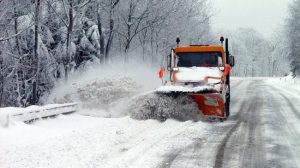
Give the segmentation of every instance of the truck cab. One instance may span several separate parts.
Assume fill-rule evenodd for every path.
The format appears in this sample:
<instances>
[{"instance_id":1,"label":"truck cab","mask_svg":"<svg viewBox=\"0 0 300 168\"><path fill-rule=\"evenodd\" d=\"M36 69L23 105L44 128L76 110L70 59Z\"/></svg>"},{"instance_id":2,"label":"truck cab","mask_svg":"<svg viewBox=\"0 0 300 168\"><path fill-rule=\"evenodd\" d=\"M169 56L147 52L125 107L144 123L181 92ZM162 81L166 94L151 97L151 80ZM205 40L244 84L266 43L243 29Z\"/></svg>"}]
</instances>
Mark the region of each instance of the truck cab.
<instances>
[{"instance_id":1,"label":"truck cab","mask_svg":"<svg viewBox=\"0 0 300 168\"><path fill-rule=\"evenodd\" d=\"M175 82L179 84L182 83L186 84L191 83L200 85L203 84L212 84L216 83L221 84L221 80L225 81L223 73L225 71L226 63L225 53L222 46L208 46L200 45L198 46L195 45L191 46L179 46L172 50L169 67L172 67L173 73L172 71L171 81Z\"/></svg>"},{"instance_id":2,"label":"truck cab","mask_svg":"<svg viewBox=\"0 0 300 168\"><path fill-rule=\"evenodd\" d=\"M225 38L221 37L221 45L199 45L179 46L180 39L177 39L177 46L171 52L167 60L168 63L167 68L168 72L167 79L162 83L166 86L169 82L169 85L173 86L174 93L177 92L188 93L198 105L200 110L204 116L215 118L219 118L221 120L227 119L230 113L230 74L231 67L234 67L234 57L229 54L228 47L228 38L225 42L225 47L223 44Z\"/></svg>"}]
</instances>

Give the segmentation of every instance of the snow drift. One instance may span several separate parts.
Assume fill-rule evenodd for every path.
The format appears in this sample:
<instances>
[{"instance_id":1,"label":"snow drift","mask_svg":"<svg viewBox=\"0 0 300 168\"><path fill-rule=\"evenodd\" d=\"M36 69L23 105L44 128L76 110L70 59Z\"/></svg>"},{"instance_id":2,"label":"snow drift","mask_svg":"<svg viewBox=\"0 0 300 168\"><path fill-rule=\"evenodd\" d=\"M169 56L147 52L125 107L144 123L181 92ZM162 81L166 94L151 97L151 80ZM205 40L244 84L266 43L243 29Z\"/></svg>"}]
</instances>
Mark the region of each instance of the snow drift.
<instances>
[{"instance_id":1,"label":"snow drift","mask_svg":"<svg viewBox=\"0 0 300 168\"><path fill-rule=\"evenodd\" d=\"M175 97L159 96L151 92L160 86L161 82L157 76L157 69L139 63L139 64L113 67L108 67L92 69L80 74L73 79L70 79L67 83L63 83L53 90L52 94L47 97L44 104L53 103L68 103L75 102L79 104L79 114L100 117L121 117L129 115L133 118L141 120L150 119L155 119L163 121L169 118L171 118L183 121L188 120L197 120L199 116L199 112L196 104L188 97Z\"/></svg>"},{"instance_id":2,"label":"snow drift","mask_svg":"<svg viewBox=\"0 0 300 168\"><path fill-rule=\"evenodd\" d=\"M182 121L192 120L196 121L201 118L200 112L196 103L192 99L191 97L185 95L173 96L169 96L161 94L153 93L141 95L132 99L131 103L128 106L127 110L129 114L132 118L141 120L152 119L156 119L161 121L165 121L165 120L170 118Z\"/></svg>"},{"instance_id":3,"label":"snow drift","mask_svg":"<svg viewBox=\"0 0 300 168\"><path fill-rule=\"evenodd\" d=\"M96 108L109 109L113 102L116 102L123 98L132 96L139 88L136 82L132 79L128 77L116 77L112 79L106 78L100 79L96 79L87 84L74 84L72 89L68 92L57 97L54 97L53 101L59 103L76 102L80 102L82 108L86 108L91 109Z\"/></svg>"}]
</instances>

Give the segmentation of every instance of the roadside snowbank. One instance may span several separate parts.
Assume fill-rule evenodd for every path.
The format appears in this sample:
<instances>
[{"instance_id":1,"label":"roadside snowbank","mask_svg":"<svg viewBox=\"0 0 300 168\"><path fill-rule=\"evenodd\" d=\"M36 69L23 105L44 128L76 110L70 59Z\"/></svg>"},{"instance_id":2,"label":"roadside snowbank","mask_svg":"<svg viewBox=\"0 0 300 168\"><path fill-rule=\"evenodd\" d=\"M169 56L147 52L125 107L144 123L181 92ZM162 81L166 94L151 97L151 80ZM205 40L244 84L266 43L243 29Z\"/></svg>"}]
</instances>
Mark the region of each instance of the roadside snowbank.
<instances>
[{"instance_id":1,"label":"roadside snowbank","mask_svg":"<svg viewBox=\"0 0 300 168\"><path fill-rule=\"evenodd\" d=\"M84 116L75 114L68 116L60 116L53 120L46 120L37 122L30 125L19 123L7 129L0 128L0 162L1 168L7 168L11 167L18 168L34 168L38 167L49 168L66 167L70 168L95 167L156 167L165 159L165 155L179 149L184 149L187 145L194 144L193 140L203 137L209 133L207 129L211 127L211 124L191 121L181 122L170 120L162 123L154 120L140 121L134 120L128 117L120 118L99 118Z\"/></svg>"},{"instance_id":2,"label":"roadside snowbank","mask_svg":"<svg viewBox=\"0 0 300 168\"><path fill-rule=\"evenodd\" d=\"M300 78L294 78L291 74L285 77L279 78L272 78L268 79L268 82L273 86L277 88L282 89L284 88L285 92L289 92L287 93L294 95L292 96L298 97L300 93Z\"/></svg>"},{"instance_id":3,"label":"roadside snowbank","mask_svg":"<svg viewBox=\"0 0 300 168\"><path fill-rule=\"evenodd\" d=\"M291 73L290 75L286 76L287 77L280 78L280 80L287 83L292 84L300 85L300 78L296 77L293 77Z\"/></svg>"}]
</instances>

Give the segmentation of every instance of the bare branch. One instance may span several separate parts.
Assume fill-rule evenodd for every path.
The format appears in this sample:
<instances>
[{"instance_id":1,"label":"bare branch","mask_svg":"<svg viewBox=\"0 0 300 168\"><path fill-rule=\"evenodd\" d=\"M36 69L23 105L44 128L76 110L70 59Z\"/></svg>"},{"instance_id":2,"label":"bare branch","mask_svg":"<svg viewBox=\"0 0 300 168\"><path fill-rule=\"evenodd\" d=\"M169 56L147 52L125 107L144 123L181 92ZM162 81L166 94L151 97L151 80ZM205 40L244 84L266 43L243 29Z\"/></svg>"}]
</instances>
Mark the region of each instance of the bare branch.
<instances>
[{"instance_id":1,"label":"bare branch","mask_svg":"<svg viewBox=\"0 0 300 168\"><path fill-rule=\"evenodd\" d=\"M68 25L61 17L56 11L53 6L52 6L48 0L47 1L48 4L54 12L63 23L67 28L68 26Z\"/></svg>"},{"instance_id":2,"label":"bare branch","mask_svg":"<svg viewBox=\"0 0 300 168\"><path fill-rule=\"evenodd\" d=\"M6 41L16 37L20 35L24 32L31 28L34 24L31 24L30 26L25 29L21 31L16 34L12 35L8 37L2 38L0 38L0 43L2 41Z\"/></svg>"}]
</instances>

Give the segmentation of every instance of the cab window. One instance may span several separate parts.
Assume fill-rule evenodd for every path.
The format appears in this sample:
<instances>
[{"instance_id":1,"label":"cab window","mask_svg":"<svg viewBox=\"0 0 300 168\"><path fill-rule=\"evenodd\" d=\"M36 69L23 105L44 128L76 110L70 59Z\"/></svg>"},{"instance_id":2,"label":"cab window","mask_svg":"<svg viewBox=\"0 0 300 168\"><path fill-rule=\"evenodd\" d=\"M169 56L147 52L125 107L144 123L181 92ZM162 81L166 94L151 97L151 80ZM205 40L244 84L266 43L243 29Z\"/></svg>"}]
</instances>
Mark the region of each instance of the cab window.
<instances>
[{"instance_id":1,"label":"cab window","mask_svg":"<svg viewBox=\"0 0 300 168\"><path fill-rule=\"evenodd\" d=\"M195 52L191 53L176 53L178 60L177 66L180 67L215 67L222 66L222 60L221 53L215 52Z\"/></svg>"}]
</instances>

